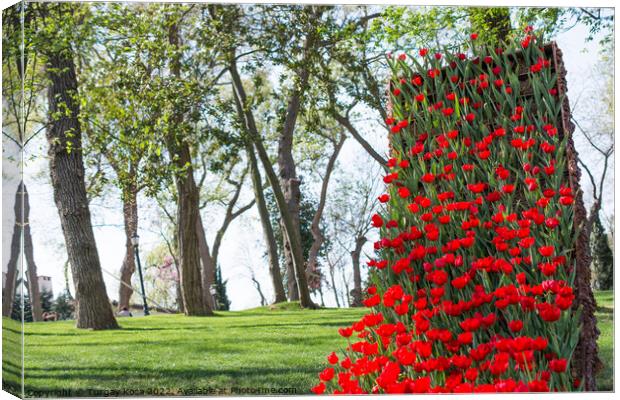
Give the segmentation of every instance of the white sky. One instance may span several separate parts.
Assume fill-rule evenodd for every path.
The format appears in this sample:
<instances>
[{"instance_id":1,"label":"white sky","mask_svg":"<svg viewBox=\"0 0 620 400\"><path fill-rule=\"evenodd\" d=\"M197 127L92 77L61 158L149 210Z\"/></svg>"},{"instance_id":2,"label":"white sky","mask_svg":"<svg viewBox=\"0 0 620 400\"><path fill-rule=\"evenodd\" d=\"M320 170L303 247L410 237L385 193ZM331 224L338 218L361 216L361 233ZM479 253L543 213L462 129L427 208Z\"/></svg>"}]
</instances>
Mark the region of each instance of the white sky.
<instances>
[{"instance_id":1,"label":"white sky","mask_svg":"<svg viewBox=\"0 0 620 400\"><path fill-rule=\"evenodd\" d=\"M30 194L31 210L30 216L35 256L39 275L48 275L52 277L54 293L58 295L64 288L63 265L66 259L58 215L52 198L52 189L49 184L45 137L41 134L29 147L26 157L25 180ZM263 237L255 207L232 224L225 236L220 253L223 277L228 280L228 295L232 302L231 309L236 310L259 306L259 297L249 277L248 266L252 266L266 296L270 301L273 297L266 261L262 259L263 249ZM117 196L112 195L102 199L96 199L91 206L94 229L108 293L111 299L118 299L118 282L107 273L117 276L124 256L125 239L122 224L121 206ZM584 44L587 32L585 27L579 25L567 33L560 34L556 39L563 52L567 73L569 99L576 99L585 89L594 64L598 61L598 39ZM13 227L13 204L16 185L16 165L6 158L7 151L14 152L3 140L3 233L2 258L4 270L8 260L11 234ZM149 250L160 243L158 228L166 221L159 221L153 203L141 197L139 201L140 207L140 218L141 256L144 261ZM369 159L357 143L350 137L343 148L339 165L340 170L350 174L358 174L360 167L364 169ZM364 122L359 125L380 153L387 152L387 137L381 127L375 124ZM614 169L611 164L607 181L603 211L607 216L613 213L614 195L613 191ZM221 213L213 209L210 214L203 215L210 244L221 219ZM576 134L577 150L589 165L595 165L593 173L601 166L593 162L593 153ZM590 111L580 107L574 117L579 121ZM590 192L590 185L584 173L581 184L586 194ZM238 204L245 204L252 194L246 189ZM327 306L336 306L330 291L325 296Z\"/></svg>"}]
</instances>

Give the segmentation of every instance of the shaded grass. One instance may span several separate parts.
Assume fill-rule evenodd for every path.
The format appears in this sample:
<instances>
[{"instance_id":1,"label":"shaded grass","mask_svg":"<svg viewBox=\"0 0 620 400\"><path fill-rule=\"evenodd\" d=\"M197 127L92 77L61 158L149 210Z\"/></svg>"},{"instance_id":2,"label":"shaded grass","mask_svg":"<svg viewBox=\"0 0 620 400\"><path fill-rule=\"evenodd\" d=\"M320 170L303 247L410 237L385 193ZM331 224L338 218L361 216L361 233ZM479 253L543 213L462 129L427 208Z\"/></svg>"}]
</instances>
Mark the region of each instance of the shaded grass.
<instances>
[{"instance_id":1,"label":"shaded grass","mask_svg":"<svg viewBox=\"0 0 620 400\"><path fill-rule=\"evenodd\" d=\"M305 394L316 382L317 371L325 365L325 356L330 352L344 347L347 342L337 334L337 328L351 323L364 313L364 309L345 309L301 310L297 304L279 304L269 308L265 307L239 312L223 312L212 318L187 317L180 315L156 315L146 318L118 319L123 329L114 331L87 331L75 329L73 321L26 324L24 336L25 346L25 391L27 395L39 397L52 396L161 395L214 395L231 394L232 388L251 388L268 390L257 394ZM598 377L599 390L613 390L613 292L597 292L596 297L598 304L599 350L604 366ZM21 325L11 320L3 318L3 387L14 392L20 392L21 360ZM270 391L291 388L284 392Z\"/></svg>"},{"instance_id":2,"label":"shaded grass","mask_svg":"<svg viewBox=\"0 0 620 400\"><path fill-rule=\"evenodd\" d=\"M613 322L614 300L613 291L599 291L594 293L597 303L597 310L596 314L597 320L597 324L600 334L598 341L599 351L599 356L603 364L603 366L597 377L597 382L598 390L605 391L612 391L614 387L613 377L614 363L614 331Z\"/></svg>"},{"instance_id":3,"label":"shaded grass","mask_svg":"<svg viewBox=\"0 0 620 400\"><path fill-rule=\"evenodd\" d=\"M2 337L2 357L3 361L2 382L2 389L17 396L21 393L22 350L22 338L21 334L22 329L21 324L11 319L3 318L2 325L3 332Z\"/></svg>"}]
</instances>

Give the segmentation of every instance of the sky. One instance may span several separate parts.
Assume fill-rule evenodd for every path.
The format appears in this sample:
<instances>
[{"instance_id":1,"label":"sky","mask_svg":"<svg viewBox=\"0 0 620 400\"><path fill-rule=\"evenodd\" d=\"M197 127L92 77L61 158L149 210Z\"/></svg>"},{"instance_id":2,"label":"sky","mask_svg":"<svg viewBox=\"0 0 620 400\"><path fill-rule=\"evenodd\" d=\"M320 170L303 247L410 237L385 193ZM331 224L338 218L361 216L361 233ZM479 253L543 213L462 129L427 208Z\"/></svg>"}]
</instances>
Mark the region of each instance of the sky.
<instances>
[{"instance_id":1,"label":"sky","mask_svg":"<svg viewBox=\"0 0 620 400\"><path fill-rule=\"evenodd\" d=\"M35 259L39 275L51 276L55 295L64 290L64 265L66 258L60 224L49 181L45 136L41 134L29 144L27 149L24 176L29 191L31 206L30 217ZM273 297L266 261L262 257L264 253L263 238L257 212L254 207L233 223L225 235L220 253L223 278L228 281L227 285L228 295L232 302L231 309L238 310L259 306L259 296L250 279L251 267L269 302ZM122 222L121 204L117 195L112 194L103 199L95 199L91 204L92 221L108 294L111 299L118 299L118 276L124 253L125 240ZM579 25L566 33L559 34L556 39L563 52L567 72L568 94L570 100L579 98L580 105L585 102L584 93L588 92L589 78L599 57L598 38L588 43L583 42L588 33L584 26ZM14 222L13 207L18 171L16 163L7 158L8 154L15 153L15 146L3 139L3 226L2 263L5 271L9 255L10 240ZM160 227L165 223L153 202L141 196L139 200L140 208L139 232L142 261L146 259L146 254L161 242ZM343 147L338 166L340 175L368 177L359 173L371 161L354 139L348 139ZM387 138L382 127L366 120L357 125L381 155L387 153ZM216 208L202 212L209 243L213 242L215 233L223 217L223 210ZM596 163L595 154L577 133L575 139L577 150L596 175L601 165ZM613 191L614 169L612 163L607 181L603 211L606 216L613 213L614 195ZM577 107L573 115L578 121L587 119L590 110L584 107ZM251 197L251 187L246 187L238 204L245 204ZM581 184L589 203L590 185L584 174ZM336 306L332 293L325 293L326 306ZM371 245L367 244L365 252L370 253ZM337 284L343 285L339 278Z\"/></svg>"}]
</instances>

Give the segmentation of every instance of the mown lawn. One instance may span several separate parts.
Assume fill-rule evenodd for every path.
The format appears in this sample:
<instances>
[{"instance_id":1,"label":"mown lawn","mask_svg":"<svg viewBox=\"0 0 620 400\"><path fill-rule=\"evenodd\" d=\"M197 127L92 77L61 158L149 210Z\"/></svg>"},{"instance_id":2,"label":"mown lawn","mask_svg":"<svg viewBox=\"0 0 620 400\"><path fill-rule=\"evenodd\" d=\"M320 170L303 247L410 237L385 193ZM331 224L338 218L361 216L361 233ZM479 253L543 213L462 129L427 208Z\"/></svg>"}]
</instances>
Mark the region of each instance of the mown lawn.
<instances>
[{"instance_id":1,"label":"mown lawn","mask_svg":"<svg viewBox=\"0 0 620 400\"><path fill-rule=\"evenodd\" d=\"M160 390L151 394L201 394L206 395L231 394L232 388L293 390L288 393L305 394L316 382L317 372L323 365L327 354L344 346L346 342L337 333L337 328L351 323L363 314L363 309L289 310L258 310L238 312L223 312L212 318L185 317L180 315L158 315L145 318L128 318L118 319L123 329L115 331L87 331L75 329L72 321L26 324L25 341L25 392L37 396L55 395L74 396L133 395L135 389ZM3 359L3 385L19 385L19 365L14 360L19 359L19 325L12 320L3 319L5 353Z\"/></svg>"},{"instance_id":2,"label":"mown lawn","mask_svg":"<svg viewBox=\"0 0 620 400\"><path fill-rule=\"evenodd\" d=\"M613 381L614 361L614 329L613 322L614 300L613 291L601 291L595 293L598 309L596 314L597 318L597 323L600 333L598 342L599 348L599 355L604 365L597 378L598 389L602 391L612 391L614 387Z\"/></svg>"},{"instance_id":3,"label":"mown lawn","mask_svg":"<svg viewBox=\"0 0 620 400\"><path fill-rule=\"evenodd\" d=\"M241 392L244 388L266 390L261 394L305 394L316 381L316 373L324 364L326 354L343 346L345 341L337 335L337 328L348 324L361 316L364 309L330 309L314 311L287 308L274 310L260 309L238 312L224 312L213 318L194 318L177 315L158 315L147 318L119 319L123 330L96 332L74 329L72 321L26 324L25 341L25 390L27 395L38 397L53 396L87 396L155 394L190 395L251 394ZM596 294L599 307L600 351L605 365L598 379L600 390L613 390L613 292L601 292ZM11 320L3 319L3 385L4 389L19 388L20 367L19 362L19 325Z\"/></svg>"}]
</instances>

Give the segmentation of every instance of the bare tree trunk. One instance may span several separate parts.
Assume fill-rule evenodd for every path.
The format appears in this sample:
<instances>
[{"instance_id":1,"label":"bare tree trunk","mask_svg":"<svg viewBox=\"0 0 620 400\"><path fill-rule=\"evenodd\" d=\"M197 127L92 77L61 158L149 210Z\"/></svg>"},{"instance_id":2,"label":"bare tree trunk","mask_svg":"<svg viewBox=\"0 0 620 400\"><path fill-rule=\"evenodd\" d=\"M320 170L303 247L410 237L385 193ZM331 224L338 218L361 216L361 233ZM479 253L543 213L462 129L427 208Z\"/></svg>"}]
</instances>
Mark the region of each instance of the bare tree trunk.
<instances>
[{"instance_id":1,"label":"bare tree trunk","mask_svg":"<svg viewBox=\"0 0 620 400\"><path fill-rule=\"evenodd\" d=\"M350 298L349 291L349 284L346 278L345 272L343 268L342 270L342 277L345 288L345 290L343 296L343 304L347 304L347 307L351 307L352 305Z\"/></svg>"},{"instance_id":2,"label":"bare tree trunk","mask_svg":"<svg viewBox=\"0 0 620 400\"><path fill-rule=\"evenodd\" d=\"M285 227L285 233L291 246L291 250L294 262L295 274L300 297L300 303L302 307L313 308L317 306L312 302L308 288L305 272L303 252L301 244L301 240L299 232L295 229L293 219L288 210L285 197L276 174L272 166L268 155L264 147L252 113L247 107L247 96L237 69L234 57L230 62L230 66L229 70L233 81L234 94L234 98L237 110L239 114L243 119L247 132L250 136L274 193L275 198Z\"/></svg>"},{"instance_id":3,"label":"bare tree trunk","mask_svg":"<svg viewBox=\"0 0 620 400\"><path fill-rule=\"evenodd\" d=\"M294 91L288 102L284 124L278 142L278 153L277 162L279 169L279 176L280 186L282 187L287 209L292 219L294 234L301 238L300 217L300 204L301 198L300 185L301 181L298 178L296 172L296 164L292 155L294 131L296 121L299 111L302 92L303 89L299 89ZM291 248L291 244L286 236L283 235L283 241L284 255L288 278L288 288L289 300L294 301L299 300L299 288L295 276L295 265ZM304 88L307 84L309 75L309 71L306 67L300 75L300 83L299 88ZM282 220L281 224L283 232L286 229Z\"/></svg>"},{"instance_id":4,"label":"bare tree trunk","mask_svg":"<svg viewBox=\"0 0 620 400\"><path fill-rule=\"evenodd\" d=\"M14 207L15 219L13 232L11 240L10 255L7 268L5 284L3 293L2 310L2 315L6 317L10 317L12 312L13 301L14 303L17 276L19 256L21 249L21 241L23 225L23 205L21 195L20 196L22 182L20 181L16 191Z\"/></svg>"},{"instance_id":5,"label":"bare tree trunk","mask_svg":"<svg viewBox=\"0 0 620 400\"><path fill-rule=\"evenodd\" d=\"M338 142L334 142L334 150L327 163L325 174L323 178L319 201L316 211L311 224L311 231L313 239L309 253L306 273L307 273L310 288L320 287L321 274L319 270L318 261L319 252L325 239L321 231L320 224L325 207L327 198L327 192L329 181L337 160L338 156L346 138L345 134L341 134Z\"/></svg>"},{"instance_id":6,"label":"bare tree trunk","mask_svg":"<svg viewBox=\"0 0 620 400\"><path fill-rule=\"evenodd\" d=\"M203 268L202 271L202 277L203 295L207 302L207 304L212 311L216 308L215 299L211 294L210 289L214 284L215 280L215 270L216 264L211 256L204 229L200 213L196 221L196 227L199 243L199 250Z\"/></svg>"},{"instance_id":7,"label":"bare tree trunk","mask_svg":"<svg viewBox=\"0 0 620 400\"><path fill-rule=\"evenodd\" d=\"M66 51L55 51L47 56L46 74L49 81L48 96L50 123L47 132L48 139L51 180L54 192L54 198L60 219L75 286L77 303L76 312L78 328L107 329L118 328L106 291L91 222L87 196L84 179L85 174L82 156L81 129L79 119L79 103L77 97L77 80L74 63L70 53Z\"/></svg>"},{"instance_id":8,"label":"bare tree trunk","mask_svg":"<svg viewBox=\"0 0 620 400\"><path fill-rule=\"evenodd\" d=\"M330 266L329 270L332 288L333 290L335 300L338 308L340 308L341 307L339 298L338 297L338 293L335 280L335 273L334 269L336 269L332 266Z\"/></svg>"},{"instance_id":9,"label":"bare tree trunk","mask_svg":"<svg viewBox=\"0 0 620 400\"><path fill-rule=\"evenodd\" d=\"M266 299L262 291L260 283L255 277L253 274L251 277L251 279L260 297L261 306L265 306L267 303Z\"/></svg>"},{"instance_id":10,"label":"bare tree trunk","mask_svg":"<svg viewBox=\"0 0 620 400\"><path fill-rule=\"evenodd\" d=\"M125 250L125 256L121 267L120 276L121 283L119 286L119 300L118 309L121 310L126 307L129 308L130 304L130 300L133 293L131 285L132 276L136 269L134 248L131 242L131 237L137 232L138 224L137 189L135 181L131 187L124 191L123 198L123 206L124 228L126 237Z\"/></svg>"},{"instance_id":11,"label":"bare tree trunk","mask_svg":"<svg viewBox=\"0 0 620 400\"><path fill-rule=\"evenodd\" d=\"M300 221L300 202L301 198L300 187L300 180L296 177L295 164L292 158L292 132L290 137L281 137L279 144L278 156L279 174L280 184L283 190L287 210L291 218L293 224L294 234L301 238ZM283 234L283 247L284 257L288 279L287 280L289 301L299 301L299 287L295 278L296 274L294 261L291 246L287 236ZM281 231L286 231L283 220L281 223Z\"/></svg>"},{"instance_id":12,"label":"bare tree trunk","mask_svg":"<svg viewBox=\"0 0 620 400\"><path fill-rule=\"evenodd\" d=\"M180 276L179 263L172 246L170 244L166 239L166 243L171 256L173 259L175 269L177 273L177 277L175 281L176 301L179 312L184 313L183 301L182 288L180 283L180 279L178 279ZM174 248L177 248L179 246L174 242Z\"/></svg>"},{"instance_id":13,"label":"bare tree trunk","mask_svg":"<svg viewBox=\"0 0 620 400\"><path fill-rule=\"evenodd\" d=\"M37 268L34 259L32 239L29 222L29 213L30 209L28 192L25 184L22 182L20 183L21 193L23 197L23 218L24 222L23 226L24 244L24 256L26 261L27 267L29 298L31 304L33 321L42 321L42 310L40 294L40 290L38 282Z\"/></svg>"},{"instance_id":14,"label":"bare tree trunk","mask_svg":"<svg viewBox=\"0 0 620 400\"><path fill-rule=\"evenodd\" d=\"M364 236L359 236L356 240L355 247L351 254L353 268L354 286L352 292L352 296L351 306L358 307L362 307L362 284L361 280L360 259L361 251L363 246L367 240Z\"/></svg>"},{"instance_id":15,"label":"bare tree trunk","mask_svg":"<svg viewBox=\"0 0 620 400\"><path fill-rule=\"evenodd\" d=\"M176 110L172 117L167 139L168 149L174 164L177 169L175 178L177 191L177 231L179 247L179 255L181 275L180 277L183 295L184 311L186 315L197 316L211 315L214 313L208 307L203 295L200 263L199 242L196 227L196 221L199 217L199 195L193 174L192 161L189 143L176 135L174 130L182 126L183 115L181 110ZM181 79L180 60L180 44L179 28L177 23L171 23L169 30L169 43L175 50L170 65L171 74L177 79Z\"/></svg>"},{"instance_id":16,"label":"bare tree trunk","mask_svg":"<svg viewBox=\"0 0 620 400\"><path fill-rule=\"evenodd\" d=\"M203 295L202 280L200 268L200 261L199 242L196 227L196 222L199 218L198 191L194 181L192 168L188 167L186 171L176 178L177 182L178 199L177 232L179 244L180 277L183 294L184 311L186 315L211 315L214 313L208 307ZM179 155L177 167L181 167L191 162L190 152L186 144L180 144Z\"/></svg>"},{"instance_id":17,"label":"bare tree trunk","mask_svg":"<svg viewBox=\"0 0 620 400\"><path fill-rule=\"evenodd\" d=\"M302 60L297 82L289 98L278 142L277 164L279 169L278 176L283 192L288 212L291 216L294 232L289 233L301 238L300 219L300 204L301 198L300 181L296 173L296 164L292 154L294 133L297 119L301 105L301 99L307 87L310 75L310 67L312 52L318 40L314 32L315 27L310 23L304 43ZM289 300L296 300L300 298L303 289L299 287L297 280L291 279L294 274L307 274L307 268L295 271L295 265L289 239L283 235L284 253L287 268L289 295ZM317 21L322 13L320 9L314 9L312 17Z\"/></svg>"},{"instance_id":18,"label":"bare tree trunk","mask_svg":"<svg viewBox=\"0 0 620 400\"><path fill-rule=\"evenodd\" d=\"M286 302L286 297L279 262L277 250L277 245L265 199L262 186L262 180L252 145L250 144L246 145L246 150L250 163L250 169L254 191L256 201L259 215L266 243L269 263L269 269L275 296L275 303Z\"/></svg>"}]
</instances>

